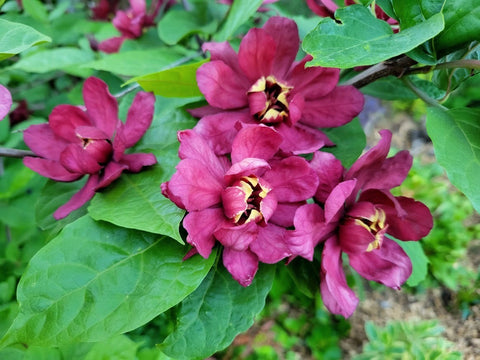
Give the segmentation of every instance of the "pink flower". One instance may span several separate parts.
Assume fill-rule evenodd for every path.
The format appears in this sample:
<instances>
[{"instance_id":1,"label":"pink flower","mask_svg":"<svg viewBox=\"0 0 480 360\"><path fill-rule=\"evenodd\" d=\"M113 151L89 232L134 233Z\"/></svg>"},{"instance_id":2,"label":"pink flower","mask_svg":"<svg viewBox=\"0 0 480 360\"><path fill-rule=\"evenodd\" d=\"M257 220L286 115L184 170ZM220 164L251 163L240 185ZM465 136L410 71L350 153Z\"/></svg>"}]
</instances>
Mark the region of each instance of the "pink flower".
<instances>
[{"instance_id":1,"label":"pink flower","mask_svg":"<svg viewBox=\"0 0 480 360\"><path fill-rule=\"evenodd\" d=\"M115 16L112 22L115 27L121 34L121 36L108 39L103 41L98 44L98 49L107 53L114 53L118 51L123 43L126 39L136 39L142 35L144 29L151 26L155 26L155 18L163 4L165 6L170 6L176 1L168 0L157 0L152 1L150 14L147 13L146 3L145 0L129 0L130 6L126 11L121 10L117 11Z\"/></svg>"},{"instance_id":2,"label":"pink flower","mask_svg":"<svg viewBox=\"0 0 480 360\"><path fill-rule=\"evenodd\" d=\"M96 5L92 7L92 18L95 20L108 20L112 14L116 11L119 1L120 0L100 0Z\"/></svg>"},{"instance_id":3,"label":"pink flower","mask_svg":"<svg viewBox=\"0 0 480 360\"><path fill-rule=\"evenodd\" d=\"M295 210L314 194L318 179L306 160L297 156L282 158L275 157L282 139L276 131L265 126L243 128L238 134L232 146L231 161L222 156L218 157L201 136L192 130L179 131L178 137L181 143L179 153L181 160L177 166L177 170L169 182L162 184L162 193L189 213L184 218L183 225L188 233L187 240L201 256L207 258L217 240L223 245L223 263L235 280L244 286L249 286L258 268L258 262L275 263L290 255L286 237L287 227L292 226Z\"/></svg>"},{"instance_id":4,"label":"pink flower","mask_svg":"<svg viewBox=\"0 0 480 360\"><path fill-rule=\"evenodd\" d=\"M297 245L298 253L307 258L313 258L313 247L319 243L325 241L322 256L320 287L323 301L330 312L347 317L351 315L357 306L358 300L354 293L347 285L342 265L342 252L349 256L349 264L364 278L379 282L389 287L397 289L409 278L413 267L408 256L397 243L386 236L387 234L401 241L416 241L427 235L433 226L433 220L429 210L425 205L410 198L393 196L389 190L401 184L407 175L412 161L410 154L406 151L399 152L393 157L387 158L391 140L391 133L383 129L380 142L357 160L349 170L345 171L338 160L328 153L316 153L310 165L316 170L320 183L315 197L324 207L312 204L299 208L295 216L295 228L291 242Z\"/></svg>"},{"instance_id":5,"label":"pink flower","mask_svg":"<svg viewBox=\"0 0 480 360\"><path fill-rule=\"evenodd\" d=\"M68 182L77 180L88 174L88 179L83 188L66 203L56 210L53 217L61 219L90 200L96 191L107 186L121 175L122 171L139 172L143 166L155 165L156 159L153 154L125 154L125 150L136 144L150 125L153 117L155 97L151 93L140 92L136 95L127 115L125 124L118 119L118 107L116 99L109 92L106 84L98 78L90 77L84 82L83 95L86 109L71 105L60 105L55 107L49 117L49 123L30 126L24 133L24 141L38 157L24 157L24 164L41 175L55 180Z\"/></svg>"},{"instance_id":6,"label":"pink flower","mask_svg":"<svg viewBox=\"0 0 480 360\"><path fill-rule=\"evenodd\" d=\"M12 98L10 93L7 88L0 84L0 121L4 119L10 110L12 103Z\"/></svg>"},{"instance_id":7,"label":"pink flower","mask_svg":"<svg viewBox=\"0 0 480 360\"><path fill-rule=\"evenodd\" d=\"M197 83L210 106L191 111L196 116L202 116L194 130L204 136L217 154L225 154L230 152L233 140L241 124L263 124L274 128L283 136L282 150L296 154L312 152L331 142L318 128L340 126L352 120L362 109L364 100L362 94L352 86L337 86L339 78L339 69L315 67L305 67L306 62L312 59L307 55L302 61L294 62L300 45L296 23L290 19L279 17L271 17L262 28L251 29L242 40L237 54L228 43L205 43L203 49L211 52L211 61L201 66L197 72Z\"/></svg>"}]
</instances>

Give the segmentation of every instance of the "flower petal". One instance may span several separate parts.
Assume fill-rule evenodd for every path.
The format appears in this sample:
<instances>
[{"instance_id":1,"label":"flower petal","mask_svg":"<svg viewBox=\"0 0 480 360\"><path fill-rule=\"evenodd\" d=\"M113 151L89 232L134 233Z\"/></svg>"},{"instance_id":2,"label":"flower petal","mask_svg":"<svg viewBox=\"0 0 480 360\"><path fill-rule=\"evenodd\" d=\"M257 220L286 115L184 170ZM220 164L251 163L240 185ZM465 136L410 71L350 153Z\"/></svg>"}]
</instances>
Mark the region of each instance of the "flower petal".
<instances>
[{"instance_id":1,"label":"flower petal","mask_svg":"<svg viewBox=\"0 0 480 360\"><path fill-rule=\"evenodd\" d=\"M242 72L239 66L238 62L238 58L237 54L230 44L227 41L223 42L207 42L202 45L202 51L209 51L211 55L211 61L219 60L225 63L229 67L237 74L241 74Z\"/></svg>"},{"instance_id":2,"label":"flower petal","mask_svg":"<svg viewBox=\"0 0 480 360\"><path fill-rule=\"evenodd\" d=\"M256 254L259 260L264 263L273 264L291 255L290 249L287 247L286 236L287 232L285 228L271 224L270 224L265 227L259 227L258 236L250 245L250 250Z\"/></svg>"},{"instance_id":3,"label":"flower petal","mask_svg":"<svg viewBox=\"0 0 480 360\"><path fill-rule=\"evenodd\" d=\"M124 154L121 159L119 163L126 165L128 171L134 173L138 172L145 166L149 166L153 165L157 163L157 159L153 153L137 153L133 154Z\"/></svg>"},{"instance_id":4,"label":"flower petal","mask_svg":"<svg viewBox=\"0 0 480 360\"><path fill-rule=\"evenodd\" d=\"M101 41L98 45L98 49L103 52L109 54L113 53L117 53L121 47L123 43L127 38L123 35L118 37L114 37Z\"/></svg>"},{"instance_id":5,"label":"flower petal","mask_svg":"<svg viewBox=\"0 0 480 360\"><path fill-rule=\"evenodd\" d=\"M90 176L84 186L75 194L72 197L68 202L60 207L55 211L53 215L56 220L59 220L69 215L73 211L81 207L94 196L98 180L98 176L99 175L95 174Z\"/></svg>"},{"instance_id":6,"label":"flower petal","mask_svg":"<svg viewBox=\"0 0 480 360\"><path fill-rule=\"evenodd\" d=\"M10 93L7 88L0 84L0 121L4 119L10 110L12 103L12 98Z\"/></svg>"},{"instance_id":7,"label":"flower petal","mask_svg":"<svg viewBox=\"0 0 480 360\"><path fill-rule=\"evenodd\" d=\"M140 92L136 94L136 95L128 111L125 125L119 128L124 133L125 139L125 144L126 148L129 148L136 144L145 133L151 124L153 118L155 99L155 97L152 93Z\"/></svg>"},{"instance_id":8,"label":"flower petal","mask_svg":"<svg viewBox=\"0 0 480 360\"><path fill-rule=\"evenodd\" d=\"M84 111L77 106L69 105L59 105L54 108L49 116L49 125L54 133L58 136L70 142L81 143L81 141L78 137L75 130L80 126L91 126L93 125Z\"/></svg>"},{"instance_id":9,"label":"flower petal","mask_svg":"<svg viewBox=\"0 0 480 360\"><path fill-rule=\"evenodd\" d=\"M258 232L258 225L254 222L249 222L242 225L237 225L229 222L229 221L225 221L218 226L214 233L215 238L227 248L233 249L237 251L245 251L251 243L256 239Z\"/></svg>"},{"instance_id":10,"label":"flower petal","mask_svg":"<svg viewBox=\"0 0 480 360\"><path fill-rule=\"evenodd\" d=\"M340 183L332 190L329 196L325 202L324 211L325 209L325 222L330 223L337 222L343 215L345 207L351 198L354 194L354 190L356 185L356 180L349 180Z\"/></svg>"},{"instance_id":11,"label":"flower petal","mask_svg":"<svg viewBox=\"0 0 480 360\"><path fill-rule=\"evenodd\" d=\"M72 181L77 180L83 176L83 173L74 173L69 171L62 166L59 162L47 159L32 157L25 157L23 160L24 165L41 175L57 181L61 181L68 182Z\"/></svg>"},{"instance_id":12,"label":"flower petal","mask_svg":"<svg viewBox=\"0 0 480 360\"><path fill-rule=\"evenodd\" d=\"M407 176L413 162L413 158L407 150L398 152L395 156L386 159L381 163L381 167L377 171L372 170L369 175L364 177L364 182L362 188L363 190L372 189L391 189L401 185Z\"/></svg>"},{"instance_id":13,"label":"flower petal","mask_svg":"<svg viewBox=\"0 0 480 360\"><path fill-rule=\"evenodd\" d=\"M269 223L273 223L286 228L294 226L294 218L296 210L301 206L305 204L305 200L300 202L288 203L278 203L274 212L268 221Z\"/></svg>"},{"instance_id":14,"label":"flower petal","mask_svg":"<svg viewBox=\"0 0 480 360\"><path fill-rule=\"evenodd\" d=\"M215 239L213 235L215 228L225 219L221 208L211 208L200 211L189 212L185 217L183 221L183 225L187 232L187 241L190 245L194 246L200 255L205 258L208 258L215 243Z\"/></svg>"},{"instance_id":15,"label":"flower petal","mask_svg":"<svg viewBox=\"0 0 480 360\"><path fill-rule=\"evenodd\" d=\"M196 77L199 89L204 94L207 101L210 105L222 109L233 109L245 107L248 105L247 93L249 85L245 78L241 77L225 63L217 60L202 65L197 71Z\"/></svg>"},{"instance_id":16,"label":"flower petal","mask_svg":"<svg viewBox=\"0 0 480 360\"><path fill-rule=\"evenodd\" d=\"M241 285L245 287L250 285L258 269L258 260L256 255L249 250L243 251L237 251L230 248L225 248L223 252L223 263L234 279Z\"/></svg>"},{"instance_id":17,"label":"flower petal","mask_svg":"<svg viewBox=\"0 0 480 360\"><path fill-rule=\"evenodd\" d=\"M341 315L346 318L350 317L356 309L359 301L354 292L348 286L342 266L341 251L340 246L337 244L335 236L326 241L322 254L320 290L324 304L331 313Z\"/></svg>"},{"instance_id":18,"label":"flower petal","mask_svg":"<svg viewBox=\"0 0 480 360\"><path fill-rule=\"evenodd\" d=\"M317 129L298 123L292 126L290 126L283 123L277 127L278 132L283 136L283 141L281 145L281 149L286 152L289 152L297 155L300 154L307 154L318 150L325 145L334 145L323 132Z\"/></svg>"},{"instance_id":19,"label":"flower petal","mask_svg":"<svg viewBox=\"0 0 480 360\"><path fill-rule=\"evenodd\" d=\"M272 66L275 59L277 45L275 39L263 29L254 28L249 30L242 40L239 49L238 56L240 68L241 68L251 82L255 82L264 75L266 77L272 74Z\"/></svg>"},{"instance_id":20,"label":"flower petal","mask_svg":"<svg viewBox=\"0 0 480 360\"><path fill-rule=\"evenodd\" d=\"M340 160L336 159L333 154L318 151L314 153L310 165L315 171L319 179L319 184L314 198L321 203L324 203L335 186L341 182L343 177L344 168Z\"/></svg>"},{"instance_id":21,"label":"flower petal","mask_svg":"<svg viewBox=\"0 0 480 360\"><path fill-rule=\"evenodd\" d=\"M247 176L254 175L260 177L266 170L271 168L268 162L262 159L250 158L246 158L232 165L230 169L226 172L225 177L225 182L230 185L236 178L243 176Z\"/></svg>"},{"instance_id":22,"label":"flower petal","mask_svg":"<svg viewBox=\"0 0 480 360\"><path fill-rule=\"evenodd\" d=\"M97 162L94 157L87 152L83 150L81 146L77 144L69 144L62 152L60 155L60 161L61 165L71 172L85 174L93 174L98 173L102 169L102 165Z\"/></svg>"},{"instance_id":23,"label":"flower petal","mask_svg":"<svg viewBox=\"0 0 480 360\"><path fill-rule=\"evenodd\" d=\"M24 141L29 148L37 155L49 159L56 161L59 161L61 152L69 144L62 138L56 136L48 124L44 123L44 124L31 125L23 132Z\"/></svg>"},{"instance_id":24,"label":"flower petal","mask_svg":"<svg viewBox=\"0 0 480 360\"><path fill-rule=\"evenodd\" d=\"M125 170L127 169L127 165L118 163L113 161L111 161L106 166L95 190L98 190L102 188L106 187L112 183L115 180L120 177L121 173Z\"/></svg>"},{"instance_id":25,"label":"flower petal","mask_svg":"<svg viewBox=\"0 0 480 360\"><path fill-rule=\"evenodd\" d=\"M378 282L395 289L400 289L400 287L408 278L412 272L412 264L410 259L401 247L393 240L385 238L380 248L372 251L360 254L353 254L349 255L349 261L351 266L363 277L369 280Z\"/></svg>"},{"instance_id":26,"label":"flower petal","mask_svg":"<svg viewBox=\"0 0 480 360\"><path fill-rule=\"evenodd\" d=\"M282 136L275 130L266 126L262 126L248 126L239 131L233 142L231 155L232 163L236 163L246 158L257 158L267 160L271 159L279 149L279 147L283 140Z\"/></svg>"},{"instance_id":27,"label":"flower petal","mask_svg":"<svg viewBox=\"0 0 480 360\"><path fill-rule=\"evenodd\" d=\"M111 95L109 91L106 83L99 79L94 77L90 77L85 82L83 88L83 96L88 115L92 120L94 125L105 132L110 139L112 138L117 127L118 119L118 106L116 98Z\"/></svg>"}]
</instances>

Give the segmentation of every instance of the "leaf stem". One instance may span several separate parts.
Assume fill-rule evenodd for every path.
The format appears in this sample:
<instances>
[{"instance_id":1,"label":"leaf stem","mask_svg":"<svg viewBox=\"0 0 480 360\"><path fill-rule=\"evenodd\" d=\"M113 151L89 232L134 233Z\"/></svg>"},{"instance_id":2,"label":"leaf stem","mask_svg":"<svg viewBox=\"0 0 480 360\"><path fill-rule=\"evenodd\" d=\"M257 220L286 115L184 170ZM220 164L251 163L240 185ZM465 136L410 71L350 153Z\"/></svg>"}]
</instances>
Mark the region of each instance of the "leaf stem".
<instances>
[{"instance_id":1,"label":"leaf stem","mask_svg":"<svg viewBox=\"0 0 480 360\"><path fill-rule=\"evenodd\" d=\"M415 86L411 80L407 77L403 77L402 80L410 89L413 92L421 99L426 103L431 106L444 110L449 110L444 106L439 103L439 102L432 98L426 93Z\"/></svg>"},{"instance_id":2,"label":"leaf stem","mask_svg":"<svg viewBox=\"0 0 480 360\"><path fill-rule=\"evenodd\" d=\"M34 153L28 150L23 150L8 148L0 147L0 156L6 157L17 158L22 158L26 156L31 156L36 157L38 156Z\"/></svg>"}]
</instances>

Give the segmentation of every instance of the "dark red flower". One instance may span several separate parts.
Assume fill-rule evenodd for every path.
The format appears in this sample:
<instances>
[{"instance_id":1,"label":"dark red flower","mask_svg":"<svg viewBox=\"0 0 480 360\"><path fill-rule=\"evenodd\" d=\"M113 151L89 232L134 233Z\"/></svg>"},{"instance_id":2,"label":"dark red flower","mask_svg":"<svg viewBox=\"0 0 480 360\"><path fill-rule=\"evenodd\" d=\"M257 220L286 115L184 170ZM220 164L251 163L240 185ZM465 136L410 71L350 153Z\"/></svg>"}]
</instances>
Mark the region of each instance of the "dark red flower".
<instances>
[{"instance_id":1,"label":"dark red flower","mask_svg":"<svg viewBox=\"0 0 480 360\"><path fill-rule=\"evenodd\" d=\"M143 135L152 122L155 98L151 93L139 92L135 97L124 124L118 118L118 107L116 99L111 95L106 84L98 78L92 77L85 81L83 89L85 108L69 105L60 105L54 108L49 117L49 123L30 126L24 133L24 141L38 157L24 157L24 164L41 175L57 181L75 181L87 174L89 177L84 187L54 213L55 219L61 219L91 199L96 191L107 186L121 175L122 171L138 172L145 166L156 164L156 157L152 154L126 154L125 150L133 146Z\"/></svg>"}]
</instances>

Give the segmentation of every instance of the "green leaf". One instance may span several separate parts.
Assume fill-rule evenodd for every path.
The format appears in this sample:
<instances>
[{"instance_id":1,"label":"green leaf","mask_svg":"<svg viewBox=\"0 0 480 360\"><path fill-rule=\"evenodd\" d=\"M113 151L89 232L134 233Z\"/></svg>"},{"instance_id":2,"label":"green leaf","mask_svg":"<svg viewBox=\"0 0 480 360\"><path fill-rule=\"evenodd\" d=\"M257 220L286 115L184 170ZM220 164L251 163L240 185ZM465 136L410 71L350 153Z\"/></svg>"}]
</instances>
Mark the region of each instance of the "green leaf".
<instances>
[{"instance_id":1,"label":"green leaf","mask_svg":"<svg viewBox=\"0 0 480 360\"><path fill-rule=\"evenodd\" d=\"M265 306L265 299L272 286L274 275L274 267L270 265L263 266L256 275L251 285L245 288L238 284L223 266L219 265L218 269L212 269L199 287L182 302L178 318L178 325L174 332L170 334L159 347L167 355L178 360L204 359L229 345L237 334L247 330L253 323L256 316Z\"/></svg>"},{"instance_id":2,"label":"green leaf","mask_svg":"<svg viewBox=\"0 0 480 360\"><path fill-rule=\"evenodd\" d=\"M136 355L137 349L140 346L134 342L125 335L119 335L104 341L95 343L90 350L82 360L114 359L118 359L131 360L136 359Z\"/></svg>"},{"instance_id":3,"label":"green leaf","mask_svg":"<svg viewBox=\"0 0 480 360\"><path fill-rule=\"evenodd\" d=\"M366 145L366 137L358 118L355 119L345 125L336 128L322 129L325 133L337 146L329 148L328 147L322 148L322 151L331 153L341 161L344 167L349 168L358 158L360 156ZM349 139L349 141L345 141L345 139Z\"/></svg>"},{"instance_id":4,"label":"green leaf","mask_svg":"<svg viewBox=\"0 0 480 360\"><path fill-rule=\"evenodd\" d=\"M365 65L371 65L405 53L415 48L439 33L444 27L442 14L437 14L423 22L398 33L394 34L389 24L384 21L375 18L367 8L359 5L353 5L336 11L335 15L339 23L329 18L322 19L317 27L304 38L303 49L315 58L307 65L316 66L348 68Z\"/></svg>"},{"instance_id":5,"label":"green leaf","mask_svg":"<svg viewBox=\"0 0 480 360\"><path fill-rule=\"evenodd\" d=\"M211 20L207 22L201 20L197 13L180 10L169 10L158 24L158 33L161 40L170 45L174 45L187 36L195 33L206 34L213 34L217 28L218 24L216 21Z\"/></svg>"},{"instance_id":6,"label":"green leaf","mask_svg":"<svg viewBox=\"0 0 480 360\"><path fill-rule=\"evenodd\" d=\"M22 4L25 11L28 14L33 18L39 21L44 23L48 22L48 13L46 9L44 4L43 4L38 0L22 0Z\"/></svg>"},{"instance_id":7,"label":"green leaf","mask_svg":"<svg viewBox=\"0 0 480 360\"><path fill-rule=\"evenodd\" d=\"M152 74L136 77L129 80L124 85L134 82L138 82L141 87L146 91L153 92L157 95L168 97L192 97L202 95L197 85L196 78L196 72L198 68L209 60L205 60L191 64L184 65Z\"/></svg>"},{"instance_id":8,"label":"green leaf","mask_svg":"<svg viewBox=\"0 0 480 360\"><path fill-rule=\"evenodd\" d=\"M401 32L405 29L416 25L425 21L434 15L440 13L446 0L392 0L392 4L401 26Z\"/></svg>"},{"instance_id":9,"label":"green leaf","mask_svg":"<svg viewBox=\"0 0 480 360\"><path fill-rule=\"evenodd\" d=\"M410 88L401 80L392 76L382 78L366 86L361 88L362 93L386 100L413 100L419 98L416 94L412 92ZM421 79L415 76L409 76L415 86L416 87L424 92L434 99L441 99L445 96L445 92L437 88L432 82Z\"/></svg>"},{"instance_id":10,"label":"green leaf","mask_svg":"<svg viewBox=\"0 0 480 360\"><path fill-rule=\"evenodd\" d=\"M227 17L225 21L219 30L214 37L214 40L218 42L225 41L231 38L235 31L252 16L256 13L261 4L262 4L263 0L252 0L248 1L240 0L234 0L234 1L229 10Z\"/></svg>"},{"instance_id":11,"label":"green leaf","mask_svg":"<svg viewBox=\"0 0 480 360\"><path fill-rule=\"evenodd\" d=\"M103 340L139 327L181 301L198 287L210 269L215 257L215 253L206 260L199 256L182 261L186 248L168 238L117 227L106 223L96 222L86 215L64 228L61 233L38 252L31 260L19 283L17 294L19 313L12 326L0 343L0 347L19 342L30 345L56 346L77 342L91 342Z\"/></svg>"},{"instance_id":12,"label":"green leaf","mask_svg":"<svg viewBox=\"0 0 480 360\"><path fill-rule=\"evenodd\" d=\"M6 20L0 19L0 61L26 50L31 47L39 44L51 41L51 38L24 24L11 22Z\"/></svg>"},{"instance_id":13,"label":"green leaf","mask_svg":"<svg viewBox=\"0 0 480 360\"><path fill-rule=\"evenodd\" d=\"M151 232L171 237L183 244L179 231L179 225L184 215L184 211L178 208L173 202L162 195L159 184L168 180L170 176L159 164L138 174L123 174L122 177L104 191L97 193L88 207L89 214L96 220L104 220L119 226Z\"/></svg>"},{"instance_id":14,"label":"green leaf","mask_svg":"<svg viewBox=\"0 0 480 360\"><path fill-rule=\"evenodd\" d=\"M128 76L137 76L145 74L149 74L160 71L173 66L180 60L182 60L189 56L185 50L175 48L163 48L143 50L126 51L112 54L106 56L101 59L86 64L81 67L107 71L117 74Z\"/></svg>"},{"instance_id":15,"label":"green leaf","mask_svg":"<svg viewBox=\"0 0 480 360\"><path fill-rule=\"evenodd\" d=\"M429 108L427 114L427 131L433 142L436 157L440 165L444 167L451 182L469 198L477 212L480 212L480 183L478 179L480 172L480 109L473 109L463 108L446 111L435 108Z\"/></svg>"},{"instance_id":16,"label":"green leaf","mask_svg":"<svg viewBox=\"0 0 480 360\"><path fill-rule=\"evenodd\" d=\"M429 261L424 252L422 246L420 242L412 241L402 241L394 239L402 248L406 253L412 262L412 273L408 279L406 284L413 287L418 285L420 283L426 278L428 271L428 263Z\"/></svg>"},{"instance_id":17,"label":"green leaf","mask_svg":"<svg viewBox=\"0 0 480 360\"><path fill-rule=\"evenodd\" d=\"M91 72L87 69L79 69L79 65L89 62L94 58L93 52L71 47L63 47L65 48L46 49L22 58L14 64L11 68L32 73L45 73L57 70L62 70L71 74L82 76Z\"/></svg>"},{"instance_id":18,"label":"green leaf","mask_svg":"<svg viewBox=\"0 0 480 360\"><path fill-rule=\"evenodd\" d=\"M435 39L435 45L438 50L447 50L460 47L473 41L479 41L480 25L480 2L469 0L446 0L443 10L443 14L445 19L445 28Z\"/></svg>"}]
</instances>

